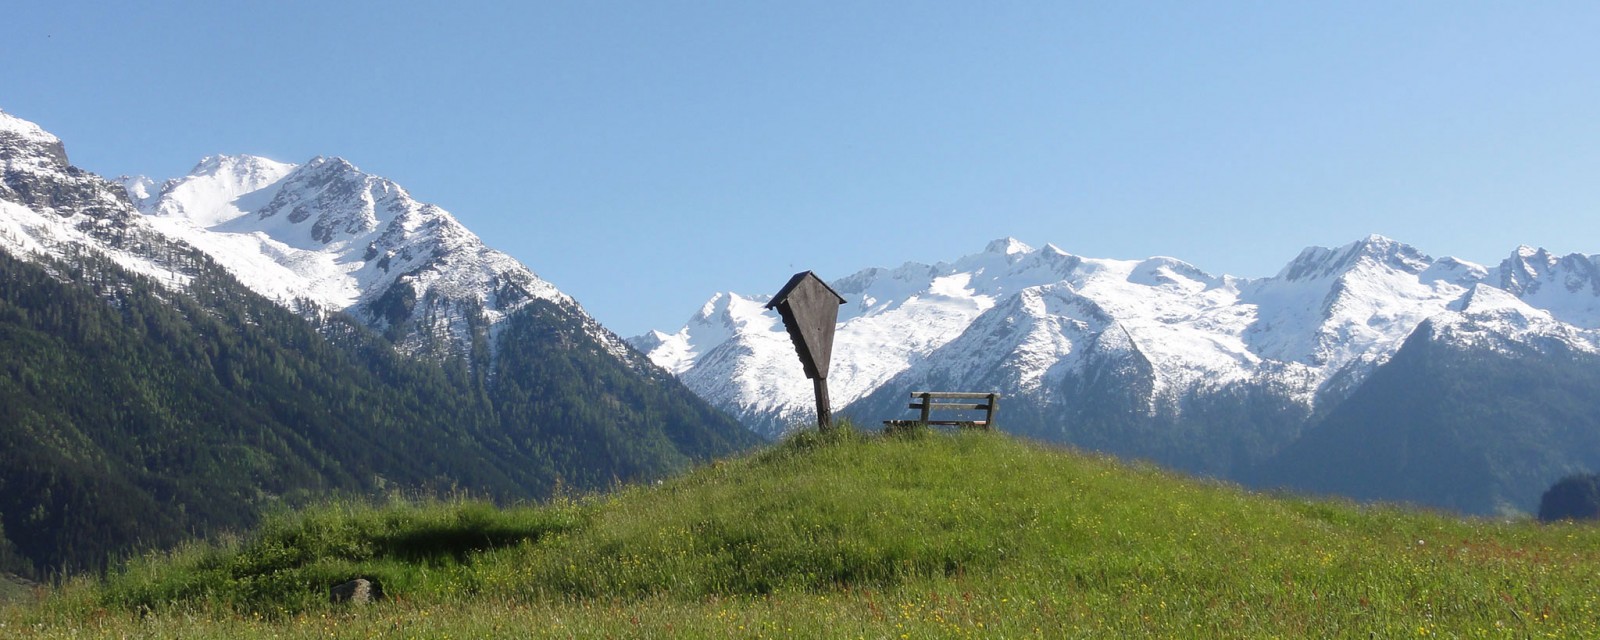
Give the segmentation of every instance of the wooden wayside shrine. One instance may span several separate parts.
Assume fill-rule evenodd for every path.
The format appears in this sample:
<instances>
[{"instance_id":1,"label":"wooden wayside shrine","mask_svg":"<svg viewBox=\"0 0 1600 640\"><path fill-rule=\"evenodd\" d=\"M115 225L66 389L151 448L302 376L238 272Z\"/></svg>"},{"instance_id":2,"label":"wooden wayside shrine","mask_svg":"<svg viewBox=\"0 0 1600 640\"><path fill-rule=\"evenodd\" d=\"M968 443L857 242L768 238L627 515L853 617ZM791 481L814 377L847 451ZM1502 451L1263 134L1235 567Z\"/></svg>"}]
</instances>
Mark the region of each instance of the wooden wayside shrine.
<instances>
[{"instance_id":1,"label":"wooden wayside shrine","mask_svg":"<svg viewBox=\"0 0 1600 640\"><path fill-rule=\"evenodd\" d=\"M999 393L943 392L918 391L910 393L912 400L908 408L920 411L919 420L884 420L885 429L891 432L920 425L929 425L952 426L990 430L994 429L994 417L999 405ZM932 412L941 410L950 411L985 411L984 420L932 420ZM952 400L969 402L946 402Z\"/></svg>"},{"instance_id":2,"label":"wooden wayside shrine","mask_svg":"<svg viewBox=\"0 0 1600 640\"><path fill-rule=\"evenodd\" d=\"M832 428L831 408L828 393L827 378L839 307L847 301L811 271L805 271L794 275L765 307L778 310L802 364L805 375L814 381L819 429L824 431Z\"/></svg>"}]
</instances>

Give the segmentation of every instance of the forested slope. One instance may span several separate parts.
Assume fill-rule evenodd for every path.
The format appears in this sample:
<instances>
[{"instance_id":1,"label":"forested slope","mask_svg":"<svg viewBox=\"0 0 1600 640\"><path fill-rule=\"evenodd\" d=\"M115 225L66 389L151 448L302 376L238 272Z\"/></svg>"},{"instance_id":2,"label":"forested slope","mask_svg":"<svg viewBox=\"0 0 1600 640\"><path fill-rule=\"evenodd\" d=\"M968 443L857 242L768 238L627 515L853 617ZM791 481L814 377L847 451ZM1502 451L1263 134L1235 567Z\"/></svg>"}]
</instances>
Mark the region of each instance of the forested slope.
<instances>
[{"instance_id":1,"label":"forested slope","mask_svg":"<svg viewBox=\"0 0 1600 640\"><path fill-rule=\"evenodd\" d=\"M197 533L250 525L266 505L341 492L460 489L499 500L543 496L558 482L583 489L662 474L695 459L732 451L754 442L747 432L684 393L674 401L673 380L630 375L565 344L539 346L541 338L560 334L560 328L533 317L506 338L514 348L500 359L497 380L472 375L465 361L430 362L402 357L371 332L335 314L311 322L241 287L224 272L197 255L188 295L176 294L89 251L30 264L0 252L0 457L0 524L14 551L9 567L23 573L100 567L112 554L137 547L162 546Z\"/></svg>"}]
</instances>

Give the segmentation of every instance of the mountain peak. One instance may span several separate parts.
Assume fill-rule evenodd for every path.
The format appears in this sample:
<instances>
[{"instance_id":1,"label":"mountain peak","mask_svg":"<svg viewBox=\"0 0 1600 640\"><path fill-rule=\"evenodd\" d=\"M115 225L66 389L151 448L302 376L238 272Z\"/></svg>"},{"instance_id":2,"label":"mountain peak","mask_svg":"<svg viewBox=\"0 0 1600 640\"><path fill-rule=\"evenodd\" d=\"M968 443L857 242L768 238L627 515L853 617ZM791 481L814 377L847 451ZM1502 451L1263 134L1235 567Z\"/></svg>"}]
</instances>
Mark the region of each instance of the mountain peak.
<instances>
[{"instance_id":1,"label":"mountain peak","mask_svg":"<svg viewBox=\"0 0 1600 640\"><path fill-rule=\"evenodd\" d=\"M1013 255L1031 253L1033 248L1011 236L990 241L983 252L987 253L1005 255Z\"/></svg>"},{"instance_id":2,"label":"mountain peak","mask_svg":"<svg viewBox=\"0 0 1600 640\"><path fill-rule=\"evenodd\" d=\"M259 156L244 154L219 154L205 157L194 166L187 177L214 176L224 174L240 175L273 171L282 174L295 167L293 164L280 162Z\"/></svg>"},{"instance_id":3,"label":"mountain peak","mask_svg":"<svg viewBox=\"0 0 1600 640\"><path fill-rule=\"evenodd\" d=\"M186 219L201 227L211 227L246 215L265 202L249 197L279 182L297 166L251 155L211 155L199 161L187 176L167 181L156 196L140 196L140 184L137 179L121 183L141 210L151 216Z\"/></svg>"},{"instance_id":4,"label":"mountain peak","mask_svg":"<svg viewBox=\"0 0 1600 640\"><path fill-rule=\"evenodd\" d=\"M1362 239L1335 249L1320 247L1308 247L1278 274L1279 279L1291 281L1309 280L1343 274L1364 265L1371 265L1386 269L1414 274L1420 273L1430 266L1433 260L1412 246L1398 242L1381 235L1373 234Z\"/></svg>"},{"instance_id":5,"label":"mountain peak","mask_svg":"<svg viewBox=\"0 0 1600 640\"><path fill-rule=\"evenodd\" d=\"M718 292L713 295L702 307L694 318L701 321L705 321L726 311L729 301L733 294L730 292Z\"/></svg>"},{"instance_id":6,"label":"mountain peak","mask_svg":"<svg viewBox=\"0 0 1600 640\"><path fill-rule=\"evenodd\" d=\"M220 155L209 155L202 158L189 172L188 176L207 175L213 175L222 170L223 165L229 156L218 154Z\"/></svg>"},{"instance_id":7,"label":"mountain peak","mask_svg":"<svg viewBox=\"0 0 1600 640\"><path fill-rule=\"evenodd\" d=\"M1559 257L1546 249L1521 246L1498 266L1498 286L1535 307L1546 309L1558 320L1581 327L1592 329L1600 328L1600 260L1576 252Z\"/></svg>"},{"instance_id":8,"label":"mountain peak","mask_svg":"<svg viewBox=\"0 0 1600 640\"><path fill-rule=\"evenodd\" d=\"M357 167L342 157L336 156L325 156L317 155L305 164L306 169L332 173L345 172L364 173Z\"/></svg>"},{"instance_id":9,"label":"mountain peak","mask_svg":"<svg viewBox=\"0 0 1600 640\"><path fill-rule=\"evenodd\" d=\"M1419 262L1425 267L1427 263L1432 263L1431 259L1412 246L1378 234L1371 234L1362 239L1341 247L1339 251L1387 261L1397 261L1409 267L1414 266Z\"/></svg>"},{"instance_id":10,"label":"mountain peak","mask_svg":"<svg viewBox=\"0 0 1600 640\"><path fill-rule=\"evenodd\" d=\"M1186 280L1194 286L1209 288L1223 285L1224 281L1184 261L1172 257L1156 256L1139 262L1126 279L1130 282L1154 286L1184 286Z\"/></svg>"},{"instance_id":11,"label":"mountain peak","mask_svg":"<svg viewBox=\"0 0 1600 640\"><path fill-rule=\"evenodd\" d=\"M60 139L35 123L12 115L0 109L0 156L9 162L24 158L37 158L57 167L66 167L69 163L63 144Z\"/></svg>"},{"instance_id":12,"label":"mountain peak","mask_svg":"<svg viewBox=\"0 0 1600 640\"><path fill-rule=\"evenodd\" d=\"M1513 252L1500 266L1500 287L1516 295L1521 296L1532 294L1540 288L1540 281L1555 264L1556 260L1545 250L1527 245L1520 245Z\"/></svg>"}]
</instances>

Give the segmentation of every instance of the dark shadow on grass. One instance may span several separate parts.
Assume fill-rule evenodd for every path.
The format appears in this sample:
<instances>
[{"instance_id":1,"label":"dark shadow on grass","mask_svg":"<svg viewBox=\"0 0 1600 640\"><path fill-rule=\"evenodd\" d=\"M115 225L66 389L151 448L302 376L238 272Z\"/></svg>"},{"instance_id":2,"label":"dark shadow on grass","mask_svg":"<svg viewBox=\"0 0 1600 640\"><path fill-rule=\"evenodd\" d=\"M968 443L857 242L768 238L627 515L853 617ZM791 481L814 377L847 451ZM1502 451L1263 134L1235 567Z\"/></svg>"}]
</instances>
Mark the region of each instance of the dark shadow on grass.
<instances>
[{"instance_id":1,"label":"dark shadow on grass","mask_svg":"<svg viewBox=\"0 0 1600 640\"><path fill-rule=\"evenodd\" d=\"M535 529L524 527L483 527L466 524L412 528L392 535L376 537L373 541L374 558L393 558L416 562L436 561L449 559L463 564L472 554L528 543L536 543L547 535L564 531L569 527L557 526Z\"/></svg>"}]
</instances>

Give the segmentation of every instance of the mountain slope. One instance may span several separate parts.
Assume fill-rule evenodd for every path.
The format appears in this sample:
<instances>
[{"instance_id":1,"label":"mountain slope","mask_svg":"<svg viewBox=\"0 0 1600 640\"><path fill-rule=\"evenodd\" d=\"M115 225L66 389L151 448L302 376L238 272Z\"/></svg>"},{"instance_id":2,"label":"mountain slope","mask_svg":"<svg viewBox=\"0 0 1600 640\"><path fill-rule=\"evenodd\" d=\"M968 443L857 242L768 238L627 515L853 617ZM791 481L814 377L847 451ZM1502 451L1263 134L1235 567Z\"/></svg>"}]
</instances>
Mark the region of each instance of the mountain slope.
<instances>
[{"instance_id":1,"label":"mountain slope","mask_svg":"<svg viewBox=\"0 0 1600 640\"><path fill-rule=\"evenodd\" d=\"M1280 456L1265 465L1253 482L1365 499L1396 500L1443 507L1470 513L1529 512L1556 478L1600 467L1600 357L1592 333L1577 331L1500 290L1482 285L1454 312L1434 317L1418 328L1399 351L1362 386Z\"/></svg>"},{"instance_id":2,"label":"mountain slope","mask_svg":"<svg viewBox=\"0 0 1600 640\"><path fill-rule=\"evenodd\" d=\"M204 303L184 296L162 295L156 285L91 255L74 262L25 263L0 254L0 337L6 349L6 375L0 379L0 436L6 444L0 458L0 514L6 534L34 567L92 568L128 545L171 544L193 531L248 525L259 508L279 498L372 489L387 481L400 486L468 486L503 498L533 493L553 479L539 476L531 460L490 449L471 431L490 407L467 401L441 370L415 366L375 348L348 350L332 346L308 323L211 272L196 278L195 285L216 293Z\"/></svg>"},{"instance_id":3,"label":"mountain slope","mask_svg":"<svg viewBox=\"0 0 1600 640\"><path fill-rule=\"evenodd\" d=\"M252 156L220 157L204 159L188 176L170 181L143 208L156 228L204 250L256 291L283 302L305 302L352 314L383 333L405 352L443 357L470 355L475 348L497 349L493 328L506 316L533 299L576 305L571 299L512 258L489 247L441 208L414 200L399 184L365 173L341 158L316 158L299 167ZM593 337L619 355L624 351L615 337L597 327Z\"/></svg>"}]
</instances>

